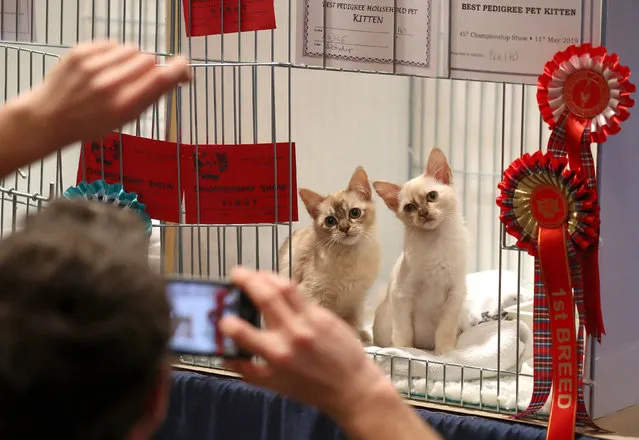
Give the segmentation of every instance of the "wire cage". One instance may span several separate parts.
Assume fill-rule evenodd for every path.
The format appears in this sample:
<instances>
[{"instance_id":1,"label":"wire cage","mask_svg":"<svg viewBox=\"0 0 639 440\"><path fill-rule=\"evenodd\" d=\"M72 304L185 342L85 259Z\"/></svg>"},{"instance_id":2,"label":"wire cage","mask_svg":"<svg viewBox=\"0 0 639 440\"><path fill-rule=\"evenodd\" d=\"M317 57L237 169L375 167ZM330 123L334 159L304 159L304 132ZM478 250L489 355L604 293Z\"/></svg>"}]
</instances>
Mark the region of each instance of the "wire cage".
<instances>
[{"instance_id":1,"label":"wire cage","mask_svg":"<svg viewBox=\"0 0 639 440\"><path fill-rule=\"evenodd\" d=\"M171 54L181 53L190 60L193 76L192 84L180 86L137 119L118 130L121 134L174 142L179 152L183 145L208 145L273 144L272 166L276 169L275 142L287 145L289 179L293 177L292 144L297 144L297 174L300 185L326 194L343 188L356 165L363 165L373 178L402 182L423 172L426 158L433 145L442 148L451 164L463 215L473 238L468 253L469 290L488 289L495 300L498 321L497 350L493 367L476 367L369 352L408 398L504 413L516 413L526 408L532 394L532 356L524 360L518 325L512 360L501 359L502 326L523 322L532 328L533 259L515 247L500 225L495 198L504 167L521 154L542 148L549 136L538 111L534 86L346 71L324 66L312 67L295 64L294 50L296 1L276 0L277 29L187 38L181 0L1 0L0 82L3 102L37 85L68 49L81 41L106 38L134 45L156 55L160 64ZM154 221L149 256L152 264L164 273L224 277L236 263L267 270L279 270L277 249L292 231L311 222L301 208L297 223L290 214L287 221L249 224L207 224L200 221L201 204L197 198L197 221L187 223L181 198L174 200L181 214L178 222ZM7 234L20 226L20 219L75 184L81 149L76 145L31 165L2 180L0 187L0 234ZM383 285L402 246L401 225L378 203L379 223L383 252L381 273L369 303ZM182 356L182 363L205 367L221 367L214 358ZM589 367L584 378L586 387L593 384ZM288 191L289 206L297 195Z\"/></svg>"}]
</instances>

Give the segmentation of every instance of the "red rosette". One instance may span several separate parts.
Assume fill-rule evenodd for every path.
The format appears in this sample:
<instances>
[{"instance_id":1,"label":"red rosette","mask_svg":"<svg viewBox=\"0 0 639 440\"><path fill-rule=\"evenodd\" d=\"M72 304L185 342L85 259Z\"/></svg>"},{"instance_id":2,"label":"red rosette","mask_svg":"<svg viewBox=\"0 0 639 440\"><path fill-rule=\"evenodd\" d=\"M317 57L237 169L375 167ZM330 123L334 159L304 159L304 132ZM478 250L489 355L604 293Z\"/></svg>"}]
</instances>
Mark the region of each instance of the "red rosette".
<instances>
[{"instance_id":1,"label":"red rosette","mask_svg":"<svg viewBox=\"0 0 639 440\"><path fill-rule=\"evenodd\" d=\"M620 131L620 123L629 117L629 109L635 105L631 95L637 89L629 80L631 72L629 68L620 64L617 54L608 54L606 48L601 46L594 48L590 43L577 46L573 45L555 55L544 67L544 71L538 78L537 100L543 118L552 130L560 126L563 116L567 113L573 121L584 128L588 125L592 142L602 143L606 141L607 137Z\"/></svg>"},{"instance_id":2,"label":"red rosette","mask_svg":"<svg viewBox=\"0 0 639 440\"><path fill-rule=\"evenodd\" d=\"M557 193L562 195L566 206L565 225L572 243L579 249L586 249L598 240L599 211L594 190L588 189L586 176L579 170L569 169L567 158L554 158L552 154L538 151L533 154L525 154L516 160L505 170L503 180L497 185L501 192L496 202L500 208L500 218L508 233L517 239L517 246L533 256L538 256L539 221L534 213L537 208L533 206L533 193L538 187L551 185L555 187ZM554 209L560 208L548 207Z\"/></svg>"},{"instance_id":3,"label":"red rosette","mask_svg":"<svg viewBox=\"0 0 639 440\"><path fill-rule=\"evenodd\" d=\"M587 178L581 169L568 168L568 158L555 158L552 152L544 154L539 151L531 155L526 154L513 162L504 173L504 177L497 187L502 191L496 202L501 210L500 219L504 224L507 232L517 238L517 246L538 258L543 282L543 291L548 304L552 358L552 401L547 440L554 440L574 438L579 396L579 378L578 343L575 325L575 305L572 286L573 282L569 255L576 255L569 248L585 249L596 242L599 224L598 208L595 190L589 188Z\"/></svg>"},{"instance_id":4,"label":"red rosette","mask_svg":"<svg viewBox=\"0 0 639 440\"><path fill-rule=\"evenodd\" d=\"M553 131L549 144L556 154L567 154L570 167L576 170L583 167L588 180L588 187L596 188L595 174L590 147L591 142L604 143L609 135L617 134L621 128L620 124L630 116L629 109L635 105L631 95L637 88L629 80L631 73L629 68L620 64L617 54L608 54L605 47L594 47L588 43L577 46L571 46L555 55L544 67L544 72L539 76L537 98L542 117ZM585 313L585 326L588 333L600 341L605 332L601 310L598 247L596 241L590 248L581 250L581 266L584 279L582 283Z\"/></svg>"}]
</instances>

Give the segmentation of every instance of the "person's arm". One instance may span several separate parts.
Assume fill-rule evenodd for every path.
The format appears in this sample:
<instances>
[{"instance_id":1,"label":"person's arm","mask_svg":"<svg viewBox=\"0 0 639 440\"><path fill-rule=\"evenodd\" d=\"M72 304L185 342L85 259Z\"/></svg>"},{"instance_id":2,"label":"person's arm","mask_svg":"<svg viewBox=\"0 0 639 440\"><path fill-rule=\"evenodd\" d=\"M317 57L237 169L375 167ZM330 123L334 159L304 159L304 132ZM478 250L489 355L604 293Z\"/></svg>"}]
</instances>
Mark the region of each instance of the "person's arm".
<instances>
[{"instance_id":1,"label":"person's arm","mask_svg":"<svg viewBox=\"0 0 639 440\"><path fill-rule=\"evenodd\" d=\"M318 407L342 427L353 440L441 440L440 436L421 419L412 408L405 403L390 381L385 378L378 367L365 353L352 329L339 318L324 308L308 303L292 283L273 274L240 269L233 272L232 279L252 300L263 314L267 329L261 331L235 316L226 316L220 322L220 331L235 340L240 347L263 358L267 362L235 361L230 364L247 381L273 390L302 402Z\"/></svg>"},{"instance_id":2,"label":"person's arm","mask_svg":"<svg viewBox=\"0 0 639 440\"><path fill-rule=\"evenodd\" d=\"M368 398L364 399L350 411L343 410L330 416L345 430L351 440L441 440L440 436L422 420L412 408L404 402L390 381L385 379L375 390L371 390Z\"/></svg>"},{"instance_id":3,"label":"person's arm","mask_svg":"<svg viewBox=\"0 0 639 440\"><path fill-rule=\"evenodd\" d=\"M0 108L0 176L4 177L13 171L49 153L44 136L46 128L42 122L38 120L28 101L20 97L8 102L4 107ZM56 129L51 127L52 131Z\"/></svg>"},{"instance_id":4,"label":"person's arm","mask_svg":"<svg viewBox=\"0 0 639 440\"><path fill-rule=\"evenodd\" d=\"M176 58L165 66L157 67L155 57L139 52L136 48L122 46L109 41L85 43L72 49L45 77L43 83L9 101L0 110L0 178L21 167L77 141L96 139L134 119L164 94L181 82L188 81L190 76L186 61Z\"/></svg>"}]
</instances>

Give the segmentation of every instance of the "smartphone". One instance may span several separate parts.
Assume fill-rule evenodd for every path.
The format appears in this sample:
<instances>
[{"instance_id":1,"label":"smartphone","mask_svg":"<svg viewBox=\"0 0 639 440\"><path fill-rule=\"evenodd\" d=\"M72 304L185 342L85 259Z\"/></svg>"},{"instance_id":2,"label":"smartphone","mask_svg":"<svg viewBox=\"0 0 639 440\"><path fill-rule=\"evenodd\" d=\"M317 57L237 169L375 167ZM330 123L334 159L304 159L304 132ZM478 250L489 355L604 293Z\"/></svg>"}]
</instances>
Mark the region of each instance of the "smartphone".
<instances>
[{"instance_id":1,"label":"smartphone","mask_svg":"<svg viewBox=\"0 0 639 440\"><path fill-rule=\"evenodd\" d=\"M241 350L232 339L223 336L218 328L218 323L223 316L230 315L238 316L253 325L259 327L260 317L257 309L246 294L233 284L219 281L173 278L166 278L166 292L172 307L172 317L174 332L170 342L170 348L174 353L218 357L230 359L237 358L250 358L252 355Z\"/></svg>"}]
</instances>

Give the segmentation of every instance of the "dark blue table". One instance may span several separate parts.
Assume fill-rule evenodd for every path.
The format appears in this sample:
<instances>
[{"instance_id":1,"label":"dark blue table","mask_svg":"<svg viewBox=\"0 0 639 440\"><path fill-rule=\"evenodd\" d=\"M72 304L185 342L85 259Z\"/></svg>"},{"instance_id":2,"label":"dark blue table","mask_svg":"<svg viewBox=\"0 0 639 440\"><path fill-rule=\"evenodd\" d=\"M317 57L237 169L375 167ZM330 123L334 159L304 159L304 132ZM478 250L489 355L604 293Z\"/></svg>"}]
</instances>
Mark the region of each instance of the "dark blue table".
<instances>
[{"instance_id":1,"label":"dark blue table","mask_svg":"<svg viewBox=\"0 0 639 440\"><path fill-rule=\"evenodd\" d=\"M328 418L315 409L304 406L236 380L187 372L175 371L173 375L173 385L167 419L154 440L316 440L347 439L340 429ZM545 430L539 427L469 416L464 416L418 409L417 412L448 440L545 440ZM580 436L579 440L593 440L589 437Z\"/></svg>"}]
</instances>

